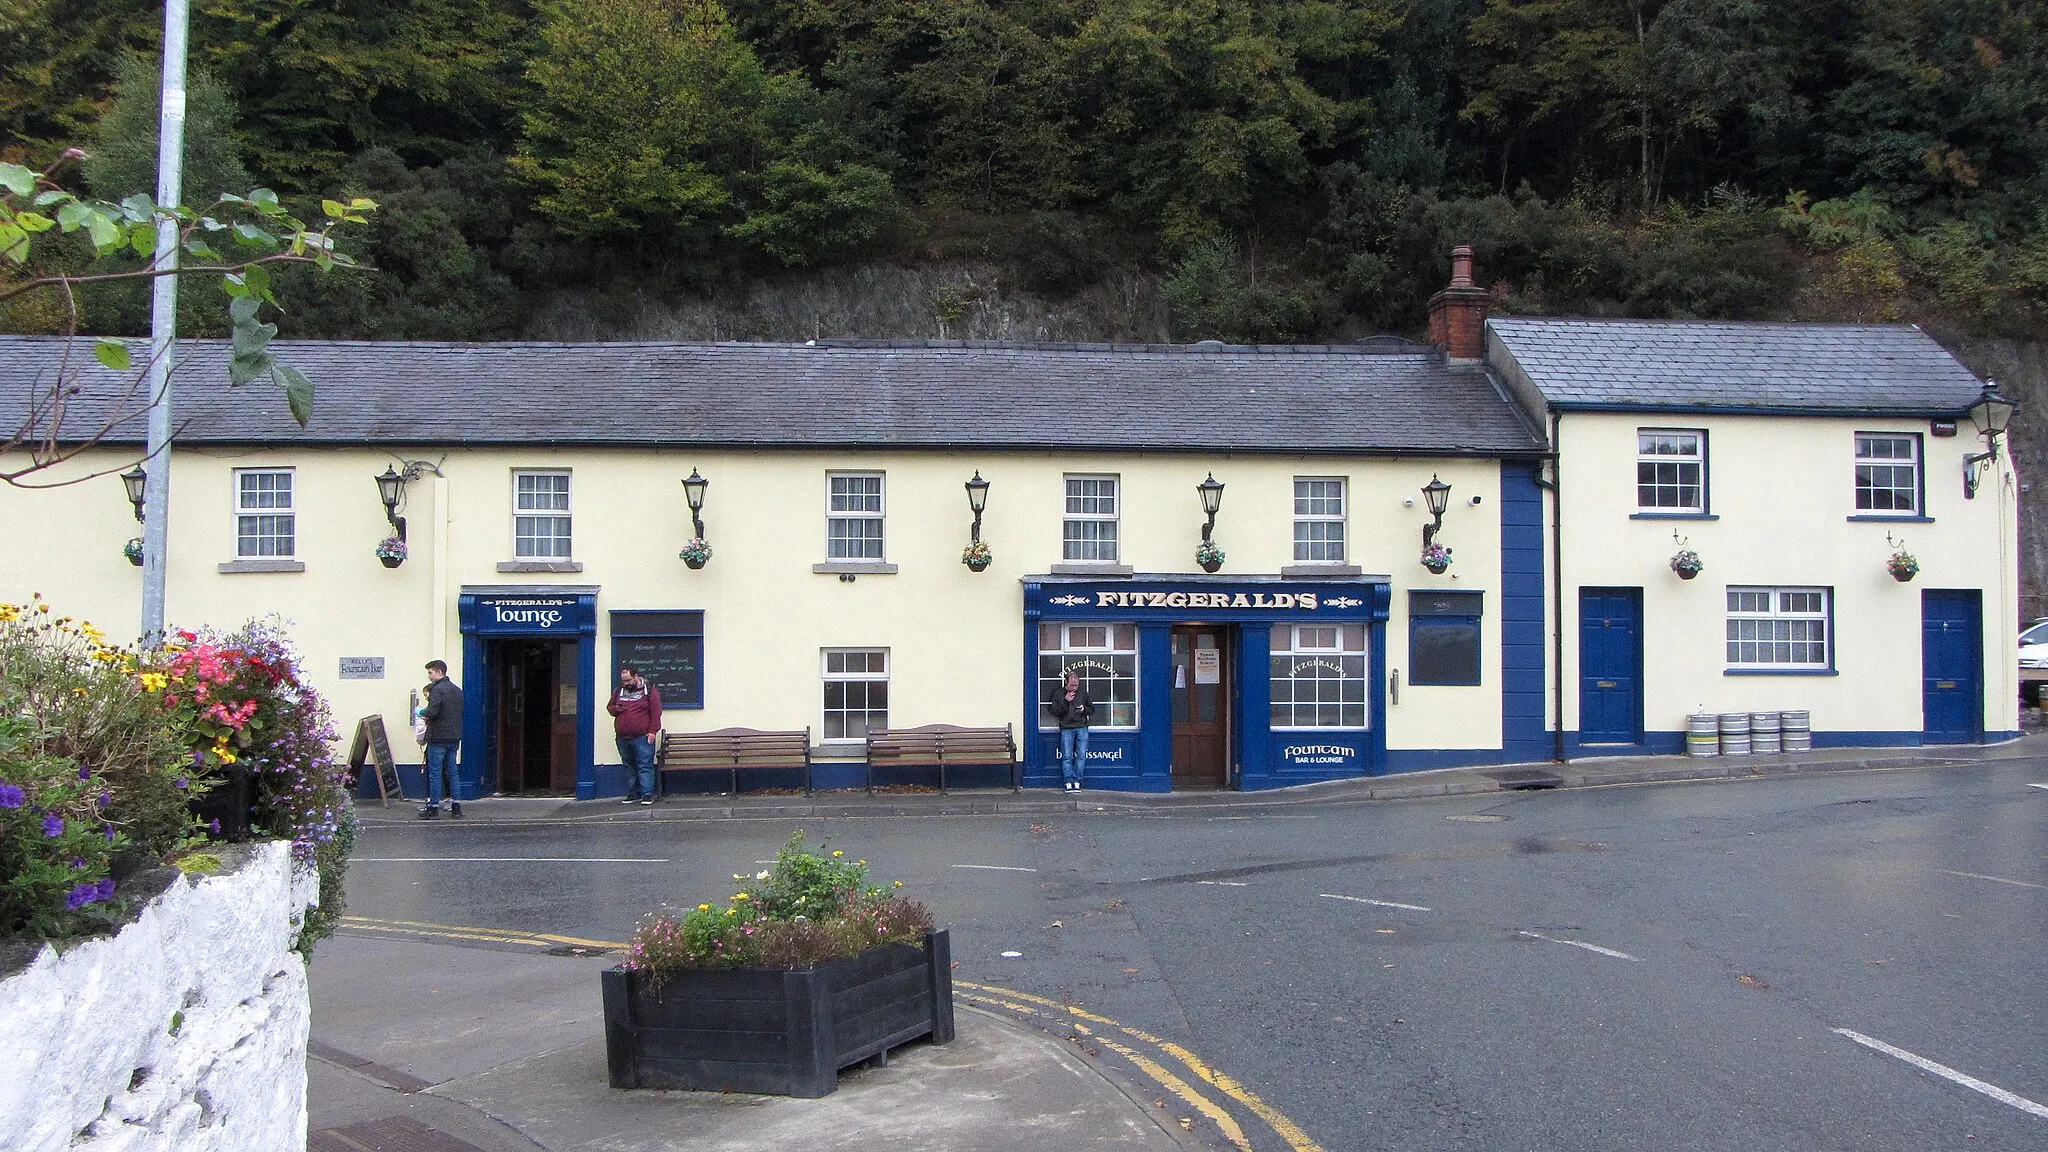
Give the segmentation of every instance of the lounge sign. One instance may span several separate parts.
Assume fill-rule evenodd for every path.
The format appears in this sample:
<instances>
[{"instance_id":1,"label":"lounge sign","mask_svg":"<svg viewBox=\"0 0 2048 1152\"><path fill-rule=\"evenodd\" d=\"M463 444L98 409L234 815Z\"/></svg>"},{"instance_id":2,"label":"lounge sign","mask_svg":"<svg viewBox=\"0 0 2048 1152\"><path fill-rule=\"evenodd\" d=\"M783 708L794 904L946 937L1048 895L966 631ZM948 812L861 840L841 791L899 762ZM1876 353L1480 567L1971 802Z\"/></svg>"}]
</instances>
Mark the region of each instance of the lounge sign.
<instances>
[{"instance_id":1,"label":"lounge sign","mask_svg":"<svg viewBox=\"0 0 2048 1152\"><path fill-rule=\"evenodd\" d=\"M1325 768L1336 766L1347 768L1358 768L1360 761L1360 752L1356 746L1345 744L1296 743L1287 745L1281 749L1280 758L1287 766L1301 768Z\"/></svg>"},{"instance_id":2,"label":"lounge sign","mask_svg":"<svg viewBox=\"0 0 2048 1152\"><path fill-rule=\"evenodd\" d=\"M576 598L554 597L521 597L479 601L478 607L484 626L491 630L518 628L544 631L563 629L573 619L577 605Z\"/></svg>"}]
</instances>

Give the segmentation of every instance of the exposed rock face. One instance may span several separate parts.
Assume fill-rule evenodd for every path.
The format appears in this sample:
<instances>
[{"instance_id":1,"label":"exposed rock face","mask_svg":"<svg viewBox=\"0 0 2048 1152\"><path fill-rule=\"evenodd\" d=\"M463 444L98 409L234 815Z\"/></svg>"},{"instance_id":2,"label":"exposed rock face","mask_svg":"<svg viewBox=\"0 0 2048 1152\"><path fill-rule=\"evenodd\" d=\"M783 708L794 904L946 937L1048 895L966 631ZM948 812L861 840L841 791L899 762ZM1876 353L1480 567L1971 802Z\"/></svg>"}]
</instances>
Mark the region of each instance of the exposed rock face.
<instances>
[{"instance_id":1,"label":"exposed rock face","mask_svg":"<svg viewBox=\"0 0 2048 1152\"><path fill-rule=\"evenodd\" d=\"M17 1152L165 1150L180 1152L267 1152L306 1146L306 1061L310 1016L305 960L294 949L305 910L317 902L317 874L294 866L288 843L270 842L221 851L228 868L213 876L177 876L116 936L41 949L27 965L0 978L0 1145Z\"/></svg>"}]
</instances>

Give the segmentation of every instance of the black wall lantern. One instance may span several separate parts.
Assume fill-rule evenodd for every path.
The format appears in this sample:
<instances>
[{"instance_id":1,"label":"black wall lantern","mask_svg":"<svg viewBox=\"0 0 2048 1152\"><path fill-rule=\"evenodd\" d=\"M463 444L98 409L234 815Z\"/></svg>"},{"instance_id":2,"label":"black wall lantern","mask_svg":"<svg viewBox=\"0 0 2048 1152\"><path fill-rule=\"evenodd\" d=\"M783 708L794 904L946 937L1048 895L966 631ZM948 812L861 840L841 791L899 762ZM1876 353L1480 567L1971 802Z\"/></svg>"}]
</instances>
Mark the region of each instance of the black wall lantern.
<instances>
[{"instance_id":1,"label":"black wall lantern","mask_svg":"<svg viewBox=\"0 0 2048 1152\"><path fill-rule=\"evenodd\" d=\"M1225 486L1210 473L1204 481L1196 486L1207 519L1202 531L1202 539L1206 542L1211 540L1216 517L1219 512Z\"/></svg>"},{"instance_id":2,"label":"black wall lantern","mask_svg":"<svg viewBox=\"0 0 2048 1152\"><path fill-rule=\"evenodd\" d=\"M443 475L438 464L424 461L407 461L401 459L396 470L388 464L384 473L374 478L378 489L380 501L399 541L404 542L407 537L406 518L396 513L404 500L406 486L430 472L437 476Z\"/></svg>"},{"instance_id":3,"label":"black wall lantern","mask_svg":"<svg viewBox=\"0 0 2048 1152\"><path fill-rule=\"evenodd\" d=\"M1986 452L1967 454L1963 460L1965 499L1974 499L1979 482L1981 465L1998 459L1998 440L2006 431L2011 418L2019 405L1999 394L1995 381L1987 381L1979 398L1965 412L1987 445Z\"/></svg>"},{"instance_id":4,"label":"black wall lantern","mask_svg":"<svg viewBox=\"0 0 2048 1152\"><path fill-rule=\"evenodd\" d=\"M1422 530L1423 547L1427 549L1440 529L1443 515L1447 509L1451 486L1441 481L1434 473L1431 482L1421 489L1428 510L1432 517L1431 523L1424 526Z\"/></svg>"},{"instance_id":5,"label":"black wall lantern","mask_svg":"<svg viewBox=\"0 0 2048 1152\"><path fill-rule=\"evenodd\" d=\"M138 523L144 521L144 510L147 473L138 463L131 471L120 474L127 498L132 505L134 517Z\"/></svg>"},{"instance_id":6,"label":"black wall lantern","mask_svg":"<svg viewBox=\"0 0 2048 1152\"><path fill-rule=\"evenodd\" d=\"M375 478L381 501L386 512L387 519L393 527L396 538L403 542L408 537L405 518L397 514L396 510L403 496L406 477L388 465L386 471Z\"/></svg>"},{"instance_id":7,"label":"black wall lantern","mask_svg":"<svg viewBox=\"0 0 2048 1152\"><path fill-rule=\"evenodd\" d=\"M693 527L693 538L699 540L705 539L705 531L701 514L709 481L700 475L694 466L691 475L682 480L686 496L686 501L691 512Z\"/></svg>"},{"instance_id":8,"label":"black wall lantern","mask_svg":"<svg viewBox=\"0 0 2048 1152\"><path fill-rule=\"evenodd\" d=\"M979 476L978 468L972 478L964 484L973 518L971 529L971 541L977 543L981 541L981 524L986 505L990 482Z\"/></svg>"}]
</instances>

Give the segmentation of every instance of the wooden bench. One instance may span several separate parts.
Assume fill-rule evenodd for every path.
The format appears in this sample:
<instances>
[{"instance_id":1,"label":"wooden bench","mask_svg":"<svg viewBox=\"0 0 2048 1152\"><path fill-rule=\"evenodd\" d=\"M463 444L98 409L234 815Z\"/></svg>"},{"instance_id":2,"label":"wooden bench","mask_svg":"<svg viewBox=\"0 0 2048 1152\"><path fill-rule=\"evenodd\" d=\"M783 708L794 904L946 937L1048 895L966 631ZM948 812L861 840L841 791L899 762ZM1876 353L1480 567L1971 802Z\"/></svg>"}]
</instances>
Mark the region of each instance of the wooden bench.
<instances>
[{"instance_id":1,"label":"wooden bench","mask_svg":"<svg viewBox=\"0 0 2048 1152\"><path fill-rule=\"evenodd\" d=\"M1010 724L999 728L977 728L943 724L932 724L919 727L871 730L867 739L868 789L874 791L874 769L879 765L919 767L937 767L940 791L946 791L946 769L953 765L1009 765L1013 790L1021 788L1015 742Z\"/></svg>"},{"instance_id":2,"label":"wooden bench","mask_svg":"<svg viewBox=\"0 0 2048 1152\"><path fill-rule=\"evenodd\" d=\"M659 772L729 771L731 793L737 795L737 771L752 768L800 768L805 794L811 791L810 729L787 731L765 731L734 727L706 732L664 732L657 764Z\"/></svg>"}]
</instances>

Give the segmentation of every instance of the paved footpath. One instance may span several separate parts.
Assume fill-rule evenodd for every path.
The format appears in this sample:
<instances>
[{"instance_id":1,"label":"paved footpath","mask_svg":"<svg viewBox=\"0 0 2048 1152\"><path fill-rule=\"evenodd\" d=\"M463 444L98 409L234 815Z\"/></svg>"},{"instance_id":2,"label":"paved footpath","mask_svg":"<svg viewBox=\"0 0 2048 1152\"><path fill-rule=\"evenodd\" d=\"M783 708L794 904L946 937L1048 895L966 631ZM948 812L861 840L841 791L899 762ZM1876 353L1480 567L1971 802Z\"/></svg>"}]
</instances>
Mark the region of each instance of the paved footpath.
<instances>
[{"instance_id":1,"label":"paved footpath","mask_svg":"<svg viewBox=\"0 0 2048 1152\"><path fill-rule=\"evenodd\" d=\"M500 940L444 941L344 934L320 944L312 966L311 1152L610 1152L900 1149L904 1152L1126 1149L1144 1152L1228 1148L1217 1129L1175 1095L1129 1080L1099 1057L1087 1038L1058 1027L1045 1032L961 1002L953 1045L911 1044L879 1063L842 1071L838 1092L818 1100L727 1094L611 1090L606 1080L598 973L617 958L566 946L553 955ZM546 798L489 799L465 804L466 820L529 822L1157 811L1256 810L1492 792L1518 787L1582 787L1927 767L2041 755L2048 736L1988 747L1829 750L1793 756L1710 759L1651 757L1419 773L1262 793L1080 794L1044 791L681 797L650 807ZM411 804L383 808L370 801L358 811L364 823L417 819ZM1296 1152L1316 1149L1304 1133Z\"/></svg>"}]
</instances>

